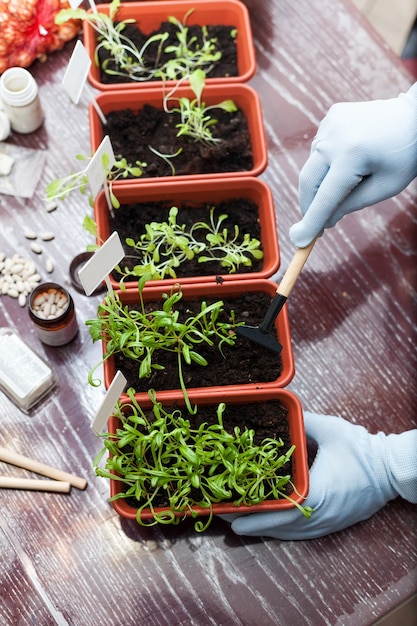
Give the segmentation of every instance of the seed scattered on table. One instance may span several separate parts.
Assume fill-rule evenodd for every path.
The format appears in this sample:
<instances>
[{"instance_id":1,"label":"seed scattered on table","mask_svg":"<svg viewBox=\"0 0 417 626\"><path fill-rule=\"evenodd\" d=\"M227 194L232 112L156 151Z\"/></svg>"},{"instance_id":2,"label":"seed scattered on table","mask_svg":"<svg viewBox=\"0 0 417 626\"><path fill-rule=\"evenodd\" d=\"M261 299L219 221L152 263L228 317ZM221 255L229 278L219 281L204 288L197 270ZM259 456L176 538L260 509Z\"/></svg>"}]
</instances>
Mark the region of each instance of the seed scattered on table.
<instances>
[{"instance_id":1,"label":"seed scattered on table","mask_svg":"<svg viewBox=\"0 0 417 626\"><path fill-rule=\"evenodd\" d=\"M42 249L39 245L35 243L31 243L30 246L31 250L35 253L37 254L41 254L42 253Z\"/></svg>"},{"instance_id":2,"label":"seed scattered on table","mask_svg":"<svg viewBox=\"0 0 417 626\"><path fill-rule=\"evenodd\" d=\"M55 236L53 232L45 232L41 234L41 239L44 241L48 241L53 240Z\"/></svg>"},{"instance_id":3,"label":"seed scattered on table","mask_svg":"<svg viewBox=\"0 0 417 626\"><path fill-rule=\"evenodd\" d=\"M25 230L24 233L25 238L32 240L36 239L37 238L37 234L34 231L30 230Z\"/></svg>"},{"instance_id":4,"label":"seed scattered on table","mask_svg":"<svg viewBox=\"0 0 417 626\"><path fill-rule=\"evenodd\" d=\"M45 206L45 208L48 213L52 212L57 209L57 205L55 202L51 201L52 202L48 202Z\"/></svg>"}]
</instances>

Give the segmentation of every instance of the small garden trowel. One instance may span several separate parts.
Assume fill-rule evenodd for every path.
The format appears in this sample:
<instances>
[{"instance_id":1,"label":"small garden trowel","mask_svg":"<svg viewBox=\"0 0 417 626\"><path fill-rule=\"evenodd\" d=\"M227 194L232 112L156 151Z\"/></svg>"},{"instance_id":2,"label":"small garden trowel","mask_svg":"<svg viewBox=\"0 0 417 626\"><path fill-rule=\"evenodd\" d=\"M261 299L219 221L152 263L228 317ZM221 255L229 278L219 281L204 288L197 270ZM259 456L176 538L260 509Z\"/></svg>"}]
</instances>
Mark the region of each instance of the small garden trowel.
<instances>
[{"instance_id":1,"label":"small garden trowel","mask_svg":"<svg viewBox=\"0 0 417 626\"><path fill-rule=\"evenodd\" d=\"M275 295L271 302L264 318L259 326L253 326L243 325L236 328L236 333L276 353L280 353L282 349L281 345L270 333L276 318L287 300L294 285L306 262L310 253L315 245L316 238L306 247L297 249L279 285Z\"/></svg>"}]
</instances>

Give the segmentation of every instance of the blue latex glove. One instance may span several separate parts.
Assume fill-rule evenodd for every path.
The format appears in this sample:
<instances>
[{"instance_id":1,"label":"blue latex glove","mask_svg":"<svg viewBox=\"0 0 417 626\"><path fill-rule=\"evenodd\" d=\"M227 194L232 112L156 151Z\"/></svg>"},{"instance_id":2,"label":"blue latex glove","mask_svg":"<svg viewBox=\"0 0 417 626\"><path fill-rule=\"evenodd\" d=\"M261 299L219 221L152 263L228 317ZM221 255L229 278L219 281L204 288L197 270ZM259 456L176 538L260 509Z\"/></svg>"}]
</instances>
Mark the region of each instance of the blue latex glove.
<instances>
[{"instance_id":1,"label":"blue latex glove","mask_svg":"<svg viewBox=\"0 0 417 626\"><path fill-rule=\"evenodd\" d=\"M417 503L417 429L397 435L371 434L362 426L353 424L340 417L320 415L305 412L306 436L317 442L318 450L310 471L310 488L308 496L303 504L315 510L309 520L297 508L273 512L247 514L243 516L227 515L220 516L232 523L232 530L238 535L266 536L286 540L295 540L316 538L345 528L370 517L389 501L400 495L411 502Z\"/></svg>"},{"instance_id":2,"label":"blue latex glove","mask_svg":"<svg viewBox=\"0 0 417 626\"><path fill-rule=\"evenodd\" d=\"M341 103L333 105L319 126L317 134L312 143L310 156L301 171L299 179L299 200L303 219L290 228L290 239L298 247L305 247L326 228L332 227L346 214L377 203L398 194L417 176L417 82L406 93L392 99L352 103Z\"/></svg>"}]
</instances>

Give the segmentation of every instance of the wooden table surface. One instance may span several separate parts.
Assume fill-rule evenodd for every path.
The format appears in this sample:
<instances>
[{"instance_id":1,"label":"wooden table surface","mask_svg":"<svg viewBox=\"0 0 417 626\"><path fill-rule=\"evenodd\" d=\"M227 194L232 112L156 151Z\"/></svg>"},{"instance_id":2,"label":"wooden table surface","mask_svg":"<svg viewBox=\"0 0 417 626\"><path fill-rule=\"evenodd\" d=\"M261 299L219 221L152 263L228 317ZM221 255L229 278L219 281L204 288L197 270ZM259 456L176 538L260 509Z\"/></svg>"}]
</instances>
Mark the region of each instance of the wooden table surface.
<instances>
[{"instance_id":1,"label":"wooden table surface","mask_svg":"<svg viewBox=\"0 0 417 626\"><path fill-rule=\"evenodd\" d=\"M92 345L84 321L95 314L99 296L87 297L71 289L80 325L80 335L66 348L50 348L40 343L24 309L12 297L0 296L0 324L16 331L57 369L60 388L29 418L0 393L0 445L89 479L86 491L72 490L71 495L2 490L0 516L0 621L2 625L142 626L161 625L356 626L371 624L416 591L416 528L415 507L396 499L368 521L334 535L312 541L290 542L235 537L225 522L216 519L206 534L196 535L192 523L146 530L119 517L108 502L108 482L93 475L91 463L101 447L90 426L104 393L87 385L87 370L99 360L100 345ZM416 185L393 199L348 217L319 241L288 303L297 373L290 387L301 399L306 410L342 415L370 429L397 433L415 426L415 351ZM258 69L251 83L261 97L269 148L269 165L262 177L271 186L275 203L283 272L293 253L287 230L299 217L297 202L298 173L307 157L316 126L334 101L392 97L414 81L347 0L247 0L255 39ZM60 52L52 54L45 64L36 63L30 68L37 80L46 117L44 127L31 135L12 135L10 143L47 151L46 164L34 196L27 200L0 195L0 250L35 259L43 277L68 286L70 261L91 241L81 222L90 209L84 197L75 193L52 214L44 211L45 186L50 180L80 168L76 154L89 154L88 103L96 92L87 85L78 105L71 104L60 86L73 46L73 41ZM22 230L55 231L56 238L45 245L42 259L32 253ZM29 472L1 463L2 476L32 476ZM51 277L42 269L46 253L55 259L56 268Z\"/></svg>"}]
</instances>

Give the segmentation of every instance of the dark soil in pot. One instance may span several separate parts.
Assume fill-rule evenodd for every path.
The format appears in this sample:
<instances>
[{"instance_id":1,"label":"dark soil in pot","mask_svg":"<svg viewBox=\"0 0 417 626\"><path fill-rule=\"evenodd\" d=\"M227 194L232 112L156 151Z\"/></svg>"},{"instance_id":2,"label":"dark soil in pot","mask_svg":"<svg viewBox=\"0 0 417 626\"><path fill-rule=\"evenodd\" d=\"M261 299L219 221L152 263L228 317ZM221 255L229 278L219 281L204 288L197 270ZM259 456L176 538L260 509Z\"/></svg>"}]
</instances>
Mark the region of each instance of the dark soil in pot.
<instances>
[{"instance_id":1,"label":"dark soil in pot","mask_svg":"<svg viewBox=\"0 0 417 626\"><path fill-rule=\"evenodd\" d=\"M172 176L173 174L170 164L175 168L175 176L186 175L249 171L253 168L253 156L246 115L239 109L235 112L230 113L217 108L211 111L212 117L218 121L210 128L214 138L221 138L221 142L210 144L197 141L190 137L184 136L177 137L178 130L176 126L180 121L180 114L175 112L168 113L151 105L146 104L136 113L131 109L114 110L106 114L107 123L104 131L110 138L115 156L123 156L132 166L137 161L148 164L143 169L142 178L150 178ZM163 155L174 155L181 149L179 154L167 162L151 150L149 146Z\"/></svg>"},{"instance_id":2,"label":"dark soil in pot","mask_svg":"<svg viewBox=\"0 0 417 626\"><path fill-rule=\"evenodd\" d=\"M145 231L145 225L154 222L162 222L167 221L170 208L177 205L175 202L158 202L136 203L128 205L122 205L109 216L110 234L117 230L126 254L131 256L124 258L120 265L131 269L140 262L139 258L129 258L135 253L133 249L125 243L128 237L137 242ZM236 198L219 203L215 206L214 215L215 221L221 214L227 214L228 218L222 222L222 229L226 228L232 236L236 224L239 228L239 244L243 239L244 234L249 233L251 237L260 240L261 234L258 213L258 208L255 202L244 198ZM196 255L194 258L183 262L175 271L177 277L181 278L193 276L208 276L228 273L227 268L222 267L217 260L203 263L199 263ZM176 220L178 224L185 224L187 232L194 223L201 220L209 223L213 203L203 203L191 206L186 204L178 206L179 212ZM250 267L241 265L235 273L257 272L261 270L264 261L255 259L248 255L252 262ZM200 241L205 241L205 231L195 230L195 238ZM115 270L111 276L118 282L122 276Z\"/></svg>"},{"instance_id":3,"label":"dark soil in pot","mask_svg":"<svg viewBox=\"0 0 417 626\"><path fill-rule=\"evenodd\" d=\"M217 39L216 50L221 52L221 58L210 66L202 67L208 78L238 76L236 40L230 35L235 26L221 25L207 25L207 39ZM163 48L178 44L177 33L179 28L169 22L162 22L159 28L151 33L145 35L136 24L127 24L122 33L131 40L139 51L151 36L160 34L168 33L168 38L165 42ZM110 58L108 69L114 70L118 69L107 50L99 48L100 80L103 84L134 83L138 84L138 81L134 81L129 78L115 75L110 75L102 70L103 62ZM159 42L156 42L146 48L143 54L145 67L154 69L157 57ZM193 51L203 44L201 25L188 25L189 40L195 37L195 42L192 47ZM159 68L168 60L175 58L175 54L162 52L159 56ZM161 78L151 78L145 82L152 82Z\"/></svg>"},{"instance_id":4,"label":"dark soil in pot","mask_svg":"<svg viewBox=\"0 0 417 626\"><path fill-rule=\"evenodd\" d=\"M184 364L183 371L186 388L231 385L266 382L272 382L280 376L282 369L282 362L280 356L244 338L239 336L234 346L224 346L221 353L216 346L210 347L199 345L196 349L208 362L208 366L188 365ZM115 355L116 370L120 370L127 379L127 387L133 387L137 393L146 392L151 388L157 391L180 389L176 354L160 350L156 353L154 361L164 366L164 370L154 372L149 378L138 379L139 362L119 354ZM219 315L219 320L228 321L228 313L234 309L236 320L251 325L258 325L263 318L271 300L268 294L261 292L247 294L233 298L223 298L224 308L223 317ZM175 308L183 315L187 317L198 312L200 308L201 299L197 301L179 301ZM146 310L152 310L152 303L146 303ZM209 297L204 299L209 304L215 300ZM160 308L161 302L153 304L154 309Z\"/></svg>"},{"instance_id":5,"label":"dark soil in pot","mask_svg":"<svg viewBox=\"0 0 417 626\"><path fill-rule=\"evenodd\" d=\"M242 404L227 404L223 417L224 429L232 435L236 426L242 431L246 428L255 430L254 444L259 445L265 438L281 439L284 444L281 449L283 455L292 447L288 421L288 411L285 406L275 399L267 402L253 402ZM216 415L216 405L199 405L197 415L190 415L185 409L181 409L183 417L189 420L192 428L198 428L202 423L206 422L208 426L217 422ZM292 474L292 463L291 459L280 469L280 475ZM152 503L157 507L164 507L170 505L162 495ZM125 500L131 506L136 509L140 503L133 497ZM284 489L287 495L291 495L293 488L289 482ZM148 417L152 421L154 414L147 412ZM170 412L172 408L163 407Z\"/></svg>"}]
</instances>

